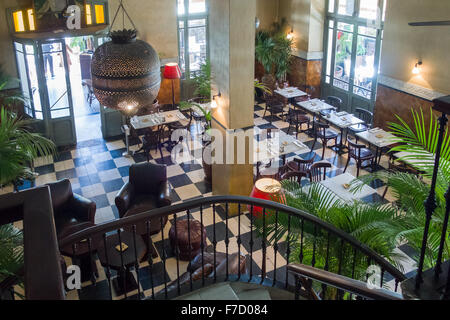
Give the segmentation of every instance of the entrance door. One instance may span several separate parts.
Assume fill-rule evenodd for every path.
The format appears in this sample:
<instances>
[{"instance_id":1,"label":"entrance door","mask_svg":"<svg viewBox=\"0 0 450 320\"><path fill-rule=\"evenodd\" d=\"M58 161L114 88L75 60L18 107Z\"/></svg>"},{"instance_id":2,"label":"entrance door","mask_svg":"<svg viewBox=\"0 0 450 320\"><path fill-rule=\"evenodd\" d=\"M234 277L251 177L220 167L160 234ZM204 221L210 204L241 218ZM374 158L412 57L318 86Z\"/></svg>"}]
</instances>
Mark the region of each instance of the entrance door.
<instances>
[{"instance_id":1,"label":"entrance door","mask_svg":"<svg viewBox=\"0 0 450 320\"><path fill-rule=\"evenodd\" d=\"M328 10L325 29L324 46L326 54L322 80L322 96L326 97L330 95L340 97L343 101L343 110L354 112L355 108L364 108L373 112L376 96L376 91L381 47L384 16L383 12L386 6L386 0L328 0Z\"/></svg>"},{"instance_id":2,"label":"entrance door","mask_svg":"<svg viewBox=\"0 0 450 320\"><path fill-rule=\"evenodd\" d=\"M48 119L48 136L59 146L72 145L76 144L76 133L69 73L66 44L64 39L47 41L39 41L39 60L43 71L40 76L41 78L41 83L45 84L43 90L45 104L44 109L45 118Z\"/></svg>"}]
</instances>

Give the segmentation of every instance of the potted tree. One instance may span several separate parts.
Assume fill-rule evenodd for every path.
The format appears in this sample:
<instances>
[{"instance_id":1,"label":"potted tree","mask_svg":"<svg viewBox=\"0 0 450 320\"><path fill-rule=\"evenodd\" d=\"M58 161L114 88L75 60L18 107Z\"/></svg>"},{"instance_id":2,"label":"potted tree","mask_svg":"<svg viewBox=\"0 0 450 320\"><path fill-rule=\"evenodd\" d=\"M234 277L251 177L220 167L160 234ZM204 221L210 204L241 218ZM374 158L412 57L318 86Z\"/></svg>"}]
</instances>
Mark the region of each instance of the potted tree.
<instances>
[{"instance_id":1,"label":"potted tree","mask_svg":"<svg viewBox=\"0 0 450 320\"><path fill-rule=\"evenodd\" d=\"M20 95L12 94L4 91L0 91L0 102L2 106L0 110L0 187L7 186L13 184L16 190L21 181L27 179L33 179L35 176L31 168L34 159L39 156L48 156L53 154L57 151L54 143L38 134L28 131L27 127L30 121L21 119L14 113L5 108L20 102L26 101ZM23 265L23 249L22 232L18 230L11 224L0 225L0 300L5 299L12 298L10 288L21 282L20 276ZM6 85L11 79L2 71L0 66L0 89L4 89Z\"/></svg>"}]
</instances>

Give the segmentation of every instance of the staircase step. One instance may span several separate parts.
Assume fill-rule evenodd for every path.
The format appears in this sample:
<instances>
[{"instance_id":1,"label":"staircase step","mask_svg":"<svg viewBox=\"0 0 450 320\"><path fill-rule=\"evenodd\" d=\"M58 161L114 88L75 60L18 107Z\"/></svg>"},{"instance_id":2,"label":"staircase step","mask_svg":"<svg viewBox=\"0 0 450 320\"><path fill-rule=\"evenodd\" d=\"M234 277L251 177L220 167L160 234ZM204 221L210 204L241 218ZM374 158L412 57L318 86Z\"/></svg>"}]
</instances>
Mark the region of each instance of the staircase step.
<instances>
[{"instance_id":1,"label":"staircase step","mask_svg":"<svg viewBox=\"0 0 450 320\"><path fill-rule=\"evenodd\" d=\"M180 297L179 300L206 300L204 301L211 300L239 300L237 295L228 283L223 283L215 285L197 291L187 295Z\"/></svg>"},{"instance_id":2,"label":"staircase step","mask_svg":"<svg viewBox=\"0 0 450 320\"><path fill-rule=\"evenodd\" d=\"M241 300L271 300L271 297L269 293L266 289L250 289L252 290L247 290L243 291L238 294L237 295L240 301Z\"/></svg>"}]
</instances>

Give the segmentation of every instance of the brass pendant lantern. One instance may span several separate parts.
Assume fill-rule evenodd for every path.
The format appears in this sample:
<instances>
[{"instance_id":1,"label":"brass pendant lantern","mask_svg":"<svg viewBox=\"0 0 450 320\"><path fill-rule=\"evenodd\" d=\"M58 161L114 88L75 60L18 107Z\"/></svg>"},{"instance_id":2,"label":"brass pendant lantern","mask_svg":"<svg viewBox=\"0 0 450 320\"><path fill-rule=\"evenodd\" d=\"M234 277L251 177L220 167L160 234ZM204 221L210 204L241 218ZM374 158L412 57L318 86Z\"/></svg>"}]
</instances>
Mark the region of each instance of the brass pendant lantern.
<instances>
[{"instance_id":1,"label":"brass pendant lantern","mask_svg":"<svg viewBox=\"0 0 450 320\"><path fill-rule=\"evenodd\" d=\"M140 108L152 106L154 101L158 94L161 82L160 61L157 53L151 45L143 41L136 39L137 31L124 29L119 31L110 32L111 41L105 43L97 48L93 56L91 67L93 91L100 104L110 108L116 109L128 115L135 114ZM121 1L118 10L122 9L126 13Z\"/></svg>"}]
</instances>

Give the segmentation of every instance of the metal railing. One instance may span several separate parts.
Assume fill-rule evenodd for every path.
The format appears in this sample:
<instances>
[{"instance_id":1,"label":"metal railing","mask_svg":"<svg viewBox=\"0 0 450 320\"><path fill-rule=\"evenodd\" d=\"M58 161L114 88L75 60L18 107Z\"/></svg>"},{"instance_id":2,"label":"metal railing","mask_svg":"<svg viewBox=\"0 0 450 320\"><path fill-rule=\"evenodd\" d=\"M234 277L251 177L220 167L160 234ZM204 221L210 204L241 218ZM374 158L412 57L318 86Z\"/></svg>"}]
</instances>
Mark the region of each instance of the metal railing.
<instances>
[{"instance_id":1,"label":"metal railing","mask_svg":"<svg viewBox=\"0 0 450 320\"><path fill-rule=\"evenodd\" d=\"M78 245L86 240L89 245L89 258L98 249L92 245L95 237L104 239L101 245L106 256L102 259L108 261L107 241L111 235L117 235L117 246L121 243L123 229L130 230L135 249L137 239L142 233L138 234L136 229L144 224L147 232L145 237L147 248L151 245L150 226L157 221L163 245L159 250L164 269L166 268L166 255L172 248L166 246L165 238L167 234L164 221L166 217L174 222L195 214L202 225L206 218L212 221L210 233L211 242L210 253L214 255L213 271L209 276L201 271L201 278L189 273L189 280L182 283L180 279L181 268L178 248L174 253L176 261L177 279L171 282L164 274L164 283L156 288L152 280L149 299L170 299L210 284L221 281L248 281L283 288L290 291L301 292L296 280L297 276L290 275L293 269L289 266L290 262L297 262L357 280L364 280L368 275L362 275L357 269L362 262L379 266L381 273L380 287L384 286L384 277L389 273L394 280L393 291L397 291L399 283L407 278L386 260L371 249L346 233L310 214L275 202L239 196L213 196L193 200L98 225L73 234L60 241L59 248L71 246L73 250L73 256L77 255ZM219 242L216 219L220 212L225 226L224 253L226 261L226 270L217 270L216 257L219 253L217 247ZM233 254L242 252L245 243L249 267L244 275L239 268L232 273L229 267L229 260ZM349 296L342 294L343 288L339 289L340 295L327 295L327 287L323 283L320 289L309 287L306 297L310 299L312 290L321 298L343 299ZM123 275L129 268L134 268L139 282L140 255L134 250L133 264L124 265L120 250L122 264L118 272ZM109 285L110 298L113 299L112 274L107 262L104 266L106 270L105 274ZM153 279L153 265L152 254L147 255L150 279ZM201 241L201 269L205 270L204 256L207 248ZM232 222L235 227L234 235L230 235L228 227ZM331 251L337 248L340 253L333 256ZM142 292L138 284L137 290L140 298ZM189 248L192 248L190 235L188 235ZM95 273L93 269L91 278L95 282ZM192 220L188 220L187 225L189 231ZM261 267L254 266L253 261L258 262ZM231 238L237 242L230 246ZM175 227L175 242L178 235ZM127 297L126 287L123 295ZM203 228L200 236L203 240ZM284 229L280 228L283 222Z\"/></svg>"}]
</instances>

